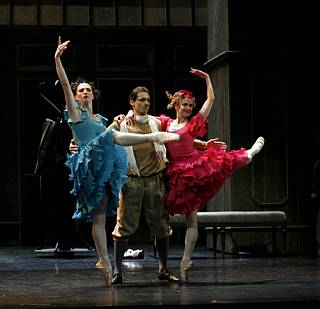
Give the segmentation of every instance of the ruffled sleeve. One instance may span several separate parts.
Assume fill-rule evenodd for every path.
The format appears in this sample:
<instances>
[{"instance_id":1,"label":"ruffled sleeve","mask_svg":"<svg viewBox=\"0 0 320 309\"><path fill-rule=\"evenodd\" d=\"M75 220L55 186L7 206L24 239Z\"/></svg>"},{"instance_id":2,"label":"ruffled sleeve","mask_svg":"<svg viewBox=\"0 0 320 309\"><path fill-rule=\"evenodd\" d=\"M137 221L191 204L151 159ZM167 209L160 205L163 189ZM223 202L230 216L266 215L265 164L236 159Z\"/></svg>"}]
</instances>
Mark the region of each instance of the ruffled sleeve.
<instances>
[{"instance_id":1,"label":"ruffled sleeve","mask_svg":"<svg viewBox=\"0 0 320 309\"><path fill-rule=\"evenodd\" d=\"M155 118L159 119L161 122L163 132L164 131L166 131L168 126L169 126L169 122L171 119L171 118L166 116L166 115L161 114L161 115Z\"/></svg>"},{"instance_id":2,"label":"ruffled sleeve","mask_svg":"<svg viewBox=\"0 0 320 309\"><path fill-rule=\"evenodd\" d=\"M202 116L201 113L199 113L192 117L192 118L188 123L187 125L188 129L194 137L202 137L206 134L207 130L206 129L206 125L208 121L208 119L202 120Z\"/></svg>"}]
</instances>

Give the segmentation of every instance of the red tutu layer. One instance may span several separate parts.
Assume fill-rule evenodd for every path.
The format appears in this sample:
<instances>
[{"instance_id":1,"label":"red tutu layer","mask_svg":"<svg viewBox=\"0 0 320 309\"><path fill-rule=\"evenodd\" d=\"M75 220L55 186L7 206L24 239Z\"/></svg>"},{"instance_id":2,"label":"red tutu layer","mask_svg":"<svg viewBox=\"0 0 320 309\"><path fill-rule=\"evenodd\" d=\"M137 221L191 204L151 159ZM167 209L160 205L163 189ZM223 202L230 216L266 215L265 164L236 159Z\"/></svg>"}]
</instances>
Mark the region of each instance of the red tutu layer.
<instances>
[{"instance_id":1,"label":"red tutu layer","mask_svg":"<svg viewBox=\"0 0 320 309\"><path fill-rule=\"evenodd\" d=\"M200 156L191 162L185 162L169 164L167 171L168 187L168 193L166 202L167 206L166 215L182 214L187 215L204 207L208 201L216 195L226 180L231 176L233 172L248 164L249 160L245 149L229 151L221 150L218 151L214 148L210 148L204 151L198 151Z\"/></svg>"},{"instance_id":2,"label":"red tutu layer","mask_svg":"<svg viewBox=\"0 0 320 309\"><path fill-rule=\"evenodd\" d=\"M249 161L247 154L246 149L227 151L224 149L217 150L215 147L211 147L207 150L198 150L194 149L194 138L205 136L207 119L203 120L202 115L199 113L188 122L186 126L176 130L173 132L180 135L179 141L170 142L166 144L169 156L169 162L167 170L167 197L166 201L167 207L166 214L171 215L180 214L187 215L204 207L208 201L216 195L226 180L231 176L233 172L246 165ZM159 118L161 121L163 130L168 130L170 123L174 120L162 114Z\"/></svg>"}]
</instances>

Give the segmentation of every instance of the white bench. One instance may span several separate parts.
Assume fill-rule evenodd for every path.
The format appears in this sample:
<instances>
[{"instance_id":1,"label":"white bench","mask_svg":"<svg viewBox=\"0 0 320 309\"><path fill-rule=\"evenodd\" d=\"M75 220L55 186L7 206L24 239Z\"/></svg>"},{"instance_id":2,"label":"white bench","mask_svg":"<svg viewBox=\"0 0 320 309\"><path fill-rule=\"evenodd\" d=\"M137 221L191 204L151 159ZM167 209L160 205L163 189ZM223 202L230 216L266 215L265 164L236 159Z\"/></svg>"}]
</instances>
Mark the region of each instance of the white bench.
<instances>
[{"instance_id":1,"label":"white bench","mask_svg":"<svg viewBox=\"0 0 320 309\"><path fill-rule=\"evenodd\" d=\"M286 238L287 240L287 220L286 213L282 211L219 211L215 212L197 212L198 220L198 227L204 227L213 231L213 250L216 257L217 245L217 234L220 233L221 237L221 247L222 255L224 258L225 252L225 236L227 232L238 231L268 231L272 232L272 252L275 256L277 252L277 231L282 231L284 238L284 253L286 253L287 247ZM176 215L174 216L170 216L170 225L172 228L177 227L186 227L184 216Z\"/></svg>"}]
</instances>

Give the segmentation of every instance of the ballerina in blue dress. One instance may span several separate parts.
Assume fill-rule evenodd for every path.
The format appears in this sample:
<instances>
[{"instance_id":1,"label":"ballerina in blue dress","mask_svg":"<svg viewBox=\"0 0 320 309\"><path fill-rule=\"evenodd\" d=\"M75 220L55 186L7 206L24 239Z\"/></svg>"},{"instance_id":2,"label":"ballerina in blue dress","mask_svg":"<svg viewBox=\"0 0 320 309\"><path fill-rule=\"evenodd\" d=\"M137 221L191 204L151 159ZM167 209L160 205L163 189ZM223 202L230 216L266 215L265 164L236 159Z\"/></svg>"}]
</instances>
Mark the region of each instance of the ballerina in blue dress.
<instances>
[{"instance_id":1,"label":"ballerina in blue dress","mask_svg":"<svg viewBox=\"0 0 320 309\"><path fill-rule=\"evenodd\" d=\"M106 128L107 119L99 114L94 114L92 104L95 97L94 92L94 84L83 80L70 84L60 58L70 41L62 42L59 36L57 49L55 53L55 64L58 77L64 92L66 107L65 116L72 131L73 138L79 146L79 151L69 156L66 164L70 169L70 179L75 183L71 192L77 199L76 210L73 216L74 219L92 221L92 235L98 255L103 266L103 270L107 286L111 286L112 274L112 267L108 257L106 229L106 214L113 215L118 205L118 198L119 192L127 177L128 163L126 150L122 146L146 143L152 141L163 144L180 138L177 134L161 132L146 134L139 134L120 132L112 129L112 125Z\"/></svg>"}]
</instances>

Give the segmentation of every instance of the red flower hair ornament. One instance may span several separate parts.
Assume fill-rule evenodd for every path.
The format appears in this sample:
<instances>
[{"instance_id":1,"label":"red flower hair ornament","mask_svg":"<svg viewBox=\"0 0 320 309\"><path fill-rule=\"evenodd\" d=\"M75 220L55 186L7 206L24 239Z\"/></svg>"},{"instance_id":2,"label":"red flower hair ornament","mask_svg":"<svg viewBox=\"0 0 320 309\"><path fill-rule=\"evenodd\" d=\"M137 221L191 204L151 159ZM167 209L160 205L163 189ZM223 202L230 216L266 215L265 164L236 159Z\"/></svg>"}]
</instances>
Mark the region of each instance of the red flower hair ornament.
<instances>
[{"instance_id":1,"label":"red flower hair ornament","mask_svg":"<svg viewBox=\"0 0 320 309\"><path fill-rule=\"evenodd\" d=\"M181 96L186 97L184 98L192 99L193 97L193 93L189 91L185 90L179 90L178 94Z\"/></svg>"}]
</instances>

